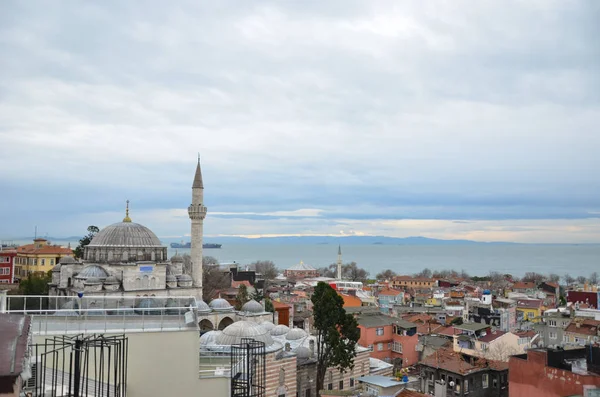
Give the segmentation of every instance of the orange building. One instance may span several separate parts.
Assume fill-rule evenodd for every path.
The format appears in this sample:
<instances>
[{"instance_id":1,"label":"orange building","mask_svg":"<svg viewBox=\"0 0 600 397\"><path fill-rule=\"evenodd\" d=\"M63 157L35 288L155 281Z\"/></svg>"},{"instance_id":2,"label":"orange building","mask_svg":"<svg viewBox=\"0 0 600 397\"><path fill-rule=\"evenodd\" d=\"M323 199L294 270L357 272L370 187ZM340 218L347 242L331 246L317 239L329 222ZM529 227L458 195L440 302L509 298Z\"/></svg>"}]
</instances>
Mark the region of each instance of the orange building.
<instances>
[{"instance_id":1,"label":"orange building","mask_svg":"<svg viewBox=\"0 0 600 397\"><path fill-rule=\"evenodd\" d=\"M66 248L58 245L52 245L48 240L41 238L36 238L33 243L21 246L17 248L17 257L15 258L14 273L15 279L22 279L33 273L40 274L44 274L53 269L55 265L59 262L62 257L69 256L73 256L73 252L70 248Z\"/></svg>"},{"instance_id":2,"label":"orange building","mask_svg":"<svg viewBox=\"0 0 600 397\"><path fill-rule=\"evenodd\" d=\"M343 308L349 308L360 307L362 306L362 302L360 298L359 299L356 295L348 294L344 294L340 292L338 292L338 296L339 295L343 298L344 302Z\"/></svg>"},{"instance_id":3,"label":"orange building","mask_svg":"<svg viewBox=\"0 0 600 397\"><path fill-rule=\"evenodd\" d=\"M364 308L352 308L346 311L355 314L359 326L360 332L359 345L368 348L371 352L371 357L380 359L387 362L391 362L396 359L401 359L403 368L418 363L418 353L415 348L418 342L417 325L413 323L397 318L384 315L376 308L362 307Z\"/></svg>"}]
</instances>

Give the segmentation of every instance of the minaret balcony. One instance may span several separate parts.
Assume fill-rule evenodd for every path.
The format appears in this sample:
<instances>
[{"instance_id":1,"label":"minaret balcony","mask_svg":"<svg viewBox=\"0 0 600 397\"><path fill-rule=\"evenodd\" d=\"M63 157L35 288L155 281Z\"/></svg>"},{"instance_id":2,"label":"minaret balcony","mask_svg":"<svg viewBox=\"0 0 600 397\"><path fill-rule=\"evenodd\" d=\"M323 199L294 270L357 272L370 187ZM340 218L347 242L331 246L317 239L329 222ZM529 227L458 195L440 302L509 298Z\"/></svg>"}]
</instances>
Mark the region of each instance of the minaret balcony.
<instances>
[{"instance_id":1,"label":"minaret balcony","mask_svg":"<svg viewBox=\"0 0 600 397\"><path fill-rule=\"evenodd\" d=\"M195 220L201 220L205 219L207 212L207 207L202 205L203 204L193 204L188 207L188 212L190 219Z\"/></svg>"}]
</instances>

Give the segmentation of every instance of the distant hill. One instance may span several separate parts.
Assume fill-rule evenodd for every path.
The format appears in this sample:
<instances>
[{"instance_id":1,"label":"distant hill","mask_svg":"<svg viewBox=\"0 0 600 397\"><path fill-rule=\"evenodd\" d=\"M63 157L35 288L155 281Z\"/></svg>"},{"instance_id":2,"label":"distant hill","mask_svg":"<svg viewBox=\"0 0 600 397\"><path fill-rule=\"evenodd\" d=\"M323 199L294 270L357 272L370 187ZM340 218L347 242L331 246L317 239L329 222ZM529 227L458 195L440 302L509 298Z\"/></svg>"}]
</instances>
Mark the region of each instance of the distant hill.
<instances>
[{"instance_id":1,"label":"distant hill","mask_svg":"<svg viewBox=\"0 0 600 397\"><path fill-rule=\"evenodd\" d=\"M295 245L304 244L308 245L323 244L328 244L335 245L339 244L346 245L471 245L494 244L514 244L516 243L494 242L479 242L468 240L449 240L435 239L423 237L413 237L401 238L381 236L345 236L341 237L323 236L287 236L283 237L266 237L256 238L234 237L208 237L204 239L207 242L212 242L224 244L282 244ZM172 241L179 241L175 239Z\"/></svg>"}]
</instances>

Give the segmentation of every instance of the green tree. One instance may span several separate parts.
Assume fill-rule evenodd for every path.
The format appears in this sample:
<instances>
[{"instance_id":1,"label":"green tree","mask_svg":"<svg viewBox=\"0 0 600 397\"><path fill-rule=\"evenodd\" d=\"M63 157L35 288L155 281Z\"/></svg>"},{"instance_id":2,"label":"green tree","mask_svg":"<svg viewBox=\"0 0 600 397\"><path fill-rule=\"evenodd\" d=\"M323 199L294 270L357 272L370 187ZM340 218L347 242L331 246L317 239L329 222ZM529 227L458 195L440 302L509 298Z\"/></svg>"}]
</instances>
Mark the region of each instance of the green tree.
<instances>
[{"instance_id":1,"label":"green tree","mask_svg":"<svg viewBox=\"0 0 600 397\"><path fill-rule=\"evenodd\" d=\"M270 298L265 298L265 311L273 313L275 312L275 309L273 304Z\"/></svg>"},{"instance_id":2,"label":"green tree","mask_svg":"<svg viewBox=\"0 0 600 397\"><path fill-rule=\"evenodd\" d=\"M99 231L99 227L92 225L91 225L87 227L88 234L79 240L79 245L75 248L74 252L75 258L82 259L84 254L84 250L85 246L89 245L89 244L94 237Z\"/></svg>"},{"instance_id":3,"label":"green tree","mask_svg":"<svg viewBox=\"0 0 600 397\"><path fill-rule=\"evenodd\" d=\"M314 327L317 332L317 393L324 389L324 381L327 368L336 367L341 371L353 368L356 352L355 348L360 335L357 321L351 314L347 314L343 306L343 300L330 285L319 281L311 298L313 305Z\"/></svg>"},{"instance_id":4,"label":"green tree","mask_svg":"<svg viewBox=\"0 0 600 397\"><path fill-rule=\"evenodd\" d=\"M238 292L236 297L236 301L235 306L236 310L240 310L244 304L250 300L246 285L242 284L239 287Z\"/></svg>"},{"instance_id":5,"label":"green tree","mask_svg":"<svg viewBox=\"0 0 600 397\"><path fill-rule=\"evenodd\" d=\"M52 275L51 271L44 274L34 273L29 274L26 279L22 280L19 285L19 293L23 295L47 295L49 291L49 284L52 280Z\"/></svg>"}]
</instances>

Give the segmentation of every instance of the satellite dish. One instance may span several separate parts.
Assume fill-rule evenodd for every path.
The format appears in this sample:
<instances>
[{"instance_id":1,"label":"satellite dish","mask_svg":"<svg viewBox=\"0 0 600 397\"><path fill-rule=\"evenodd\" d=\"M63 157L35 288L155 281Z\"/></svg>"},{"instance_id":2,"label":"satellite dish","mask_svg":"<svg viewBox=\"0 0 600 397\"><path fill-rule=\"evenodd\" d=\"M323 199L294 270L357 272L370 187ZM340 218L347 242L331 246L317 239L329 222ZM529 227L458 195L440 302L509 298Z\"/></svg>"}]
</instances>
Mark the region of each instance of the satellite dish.
<instances>
[{"instance_id":1,"label":"satellite dish","mask_svg":"<svg viewBox=\"0 0 600 397\"><path fill-rule=\"evenodd\" d=\"M455 383L454 381L450 381L449 384L451 387L454 387Z\"/></svg>"}]
</instances>

